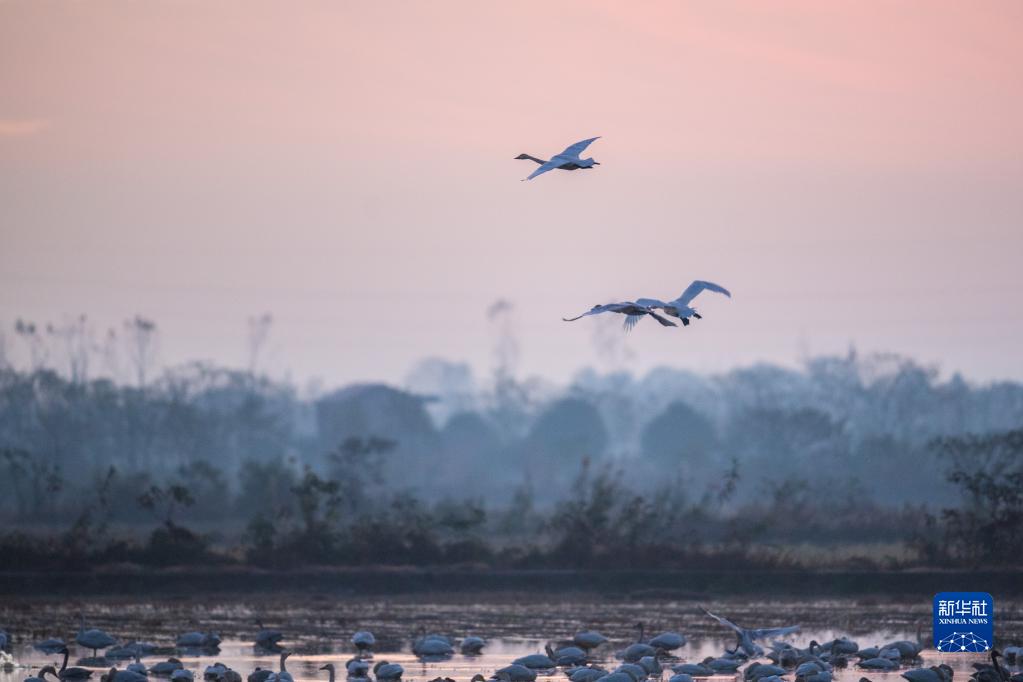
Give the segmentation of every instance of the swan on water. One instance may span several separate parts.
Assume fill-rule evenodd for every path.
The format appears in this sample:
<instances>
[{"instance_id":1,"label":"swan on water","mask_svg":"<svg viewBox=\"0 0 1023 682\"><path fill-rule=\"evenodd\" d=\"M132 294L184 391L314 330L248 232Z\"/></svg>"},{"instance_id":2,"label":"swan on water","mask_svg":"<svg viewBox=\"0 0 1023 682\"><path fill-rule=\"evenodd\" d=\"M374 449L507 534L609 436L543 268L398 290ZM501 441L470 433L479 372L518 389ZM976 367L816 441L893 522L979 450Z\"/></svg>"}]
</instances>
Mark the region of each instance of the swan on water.
<instances>
[{"instance_id":1,"label":"swan on water","mask_svg":"<svg viewBox=\"0 0 1023 682\"><path fill-rule=\"evenodd\" d=\"M149 673L159 676L170 676L175 670L183 668L183 664L179 659L171 657L164 661L155 664L149 668Z\"/></svg>"},{"instance_id":2,"label":"swan on water","mask_svg":"<svg viewBox=\"0 0 1023 682\"><path fill-rule=\"evenodd\" d=\"M774 676L782 676L786 675L788 671L780 665L764 664L758 662L754 662L747 667L743 672L743 676L744 680L759 680L760 678Z\"/></svg>"},{"instance_id":3,"label":"swan on water","mask_svg":"<svg viewBox=\"0 0 1023 682\"><path fill-rule=\"evenodd\" d=\"M663 670L663 668L658 660L657 656L644 656L637 662L647 673L649 675L654 676L659 678Z\"/></svg>"},{"instance_id":4,"label":"swan on water","mask_svg":"<svg viewBox=\"0 0 1023 682\"><path fill-rule=\"evenodd\" d=\"M212 632L207 633L196 631L183 633L176 638L176 646L180 648L192 648L213 649L218 648L222 640L218 633Z\"/></svg>"},{"instance_id":5,"label":"swan on water","mask_svg":"<svg viewBox=\"0 0 1023 682\"><path fill-rule=\"evenodd\" d=\"M335 666L331 663L327 663L319 668L319 670L328 670L329 678L328 682L336 682L336 675Z\"/></svg>"},{"instance_id":6,"label":"swan on water","mask_svg":"<svg viewBox=\"0 0 1023 682\"><path fill-rule=\"evenodd\" d=\"M275 652L280 650L279 642L283 639L283 633L278 630L268 629L264 627L261 621L257 620L256 623L259 630L256 635L255 640L256 645L264 649Z\"/></svg>"},{"instance_id":7,"label":"swan on water","mask_svg":"<svg viewBox=\"0 0 1023 682\"><path fill-rule=\"evenodd\" d=\"M441 658L453 655L454 649L447 637L440 635L433 634L422 637L414 642L412 646L412 650L415 655L420 658Z\"/></svg>"},{"instance_id":8,"label":"swan on water","mask_svg":"<svg viewBox=\"0 0 1023 682\"><path fill-rule=\"evenodd\" d=\"M733 673L737 671L739 667L743 664L743 660L735 658L725 657L715 658L709 657L703 660L703 664L708 667L716 673Z\"/></svg>"},{"instance_id":9,"label":"swan on water","mask_svg":"<svg viewBox=\"0 0 1023 682\"><path fill-rule=\"evenodd\" d=\"M386 661L381 661L372 668L378 680L400 680L405 669L399 664L393 664Z\"/></svg>"},{"instance_id":10,"label":"swan on water","mask_svg":"<svg viewBox=\"0 0 1023 682\"><path fill-rule=\"evenodd\" d=\"M565 150L546 161L542 159L524 153L517 156L515 160L530 160L541 165L523 180L527 181L556 168L565 170L588 169L600 164L592 158L582 159L578 156L593 142L600 136L580 141L569 146Z\"/></svg>"},{"instance_id":11,"label":"swan on water","mask_svg":"<svg viewBox=\"0 0 1023 682\"><path fill-rule=\"evenodd\" d=\"M547 656L550 659L558 666L571 666L582 665L587 662L587 653L581 648L573 645L564 647L554 650L549 642L545 648Z\"/></svg>"},{"instance_id":12,"label":"swan on water","mask_svg":"<svg viewBox=\"0 0 1023 682\"><path fill-rule=\"evenodd\" d=\"M279 671L271 674L267 677L267 682L294 682L293 676L286 670L286 660L291 655L291 651L281 651L279 658Z\"/></svg>"},{"instance_id":13,"label":"swan on water","mask_svg":"<svg viewBox=\"0 0 1023 682\"><path fill-rule=\"evenodd\" d=\"M600 668L593 668L581 667L572 672L569 676L570 682L596 682L596 680L608 674L608 672Z\"/></svg>"},{"instance_id":14,"label":"swan on water","mask_svg":"<svg viewBox=\"0 0 1023 682\"><path fill-rule=\"evenodd\" d=\"M69 649L65 646L59 653L63 654L63 661L61 667L57 673L61 680L82 680L92 677L92 671L82 667L68 667Z\"/></svg>"},{"instance_id":15,"label":"swan on water","mask_svg":"<svg viewBox=\"0 0 1023 682\"><path fill-rule=\"evenodd\" d=\"M623 673L633 678L634 682L639 682L646 679L648 676L648 671L637 663L626 662L622 664L615 669L614 673Z\"/></svg>"},{"instance_id":16,"label":"swan on water","mask_svg":"<svg viewBox=\"0 0 1023 682\"><path fill-rule=\"evenodd\" d=\"M941 664L936 666L907 670L901 673L901 676L910 682L952 682L953 673L952 668L945 664Z\"/></svg>"},{"instance_id":17,"label":"swan on water","mask_svg":"<svg viewBox=\"0 0 1023 682\"><path fill-rule=\"evenodd\" d=\"M76 637L76 642L83 647L93 651L93 658L97 657L97 651L100 649L105 649L115 644L116 640L111 636L105 632L99 629L86 629L84 616L79 613L80 625L80 629Z\"/></svg>"},{"instance_id":18,"label":"swan on water","mask_svg":"<svg viewBox=\"0 0 1023 682\"><path fill-rule=\"evenodd\" d=\"M662 652L669 652L679 648L685 645L687 641L684 635L676 632L668 631L660 633L646 643Z\"/></svg>"},{"instance_id":19,"label":"swan on water","mask_svg":"<svg viewBox=\"0 0 1023 682\"><path fill-rule=\"evenodd\" d=\"M535 682L537 675L535 670L526 667L522 665L513 663L496 671L495 678L500 679L503 677L507 679L507 682Z\"/></svg>"},{"instance_id":20,"label":"swan on water","mask_svg":"<svg viewBox=\"0 0 1023 682\"><path fill-rule=\"evenodd\" d=\"M517 658L513 661L513 665L519 665L536 670L545 670L555 668L557 664L552 658L544 654L531 654Z\"/></svg>"},{"instance_id":21,"label":"swan on water","mask_svg":"<svg viewBox=\"0 0 1023 682\"><path fill-rule=\"evenodd\" d=\"M608 641L603 635L596 631L579 631L573 637L573 643L583 649L589 651L600 646Z\"/></svg>"},{"instance_id":22,"label":"swan on water","mask_svg":"<svg viewBox=\"0 0 1023 682\"><path fill-rule=\"evenodd\" d=\"M460 650L463 655L479 655L485 645L485 639L475 636L466 636L460 643Z\"/></svg>"},{"instance_id":23,"label":"swan on water","mask_svg":"<svg viewBox=\"0 0 1023 682\"><path fill-rule=\"evenodd\" d=\"M368 677L370 669L369 663L360 658L353 658L346 663L346 673L349 678L359 679Z\"/></svg>"},{"instance_id":24,"label":"swan on water","mask_svg":"<svg viewBox=\"0 0 1023 682\"><path fill-rule=\"evenodd\" d=\"M37 676L31 676L24 679L24 682L50 682L45 679L46 674L51 674L58 680L60 680L55 667L50 665L41 668Z\"/></svg>"},{"instance_id":25,"label":"swan on water","mask_svg":"<svg viewBox=\"0 0 1023 682\"><path fill-rule=\"evenodd\" d=\"M371 650L374 646L376 642L374 635L368 631L358 631L352 635L351 640L352 643L361 654Z\"/></svg>"}]
</instances>

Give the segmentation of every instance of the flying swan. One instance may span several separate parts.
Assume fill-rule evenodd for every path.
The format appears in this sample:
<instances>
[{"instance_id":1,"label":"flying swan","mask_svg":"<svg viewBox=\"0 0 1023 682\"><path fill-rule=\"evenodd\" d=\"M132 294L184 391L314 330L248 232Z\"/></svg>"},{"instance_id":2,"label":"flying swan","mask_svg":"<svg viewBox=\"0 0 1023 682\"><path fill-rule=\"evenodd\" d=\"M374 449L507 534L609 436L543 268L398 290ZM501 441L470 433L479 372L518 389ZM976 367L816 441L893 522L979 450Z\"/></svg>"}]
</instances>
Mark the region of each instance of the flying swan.
<instances>
[{"instance_id":1,"label":"flying swan","mask_svg":"<svg viewBox=\"0 0 1023 682\"><path fill-rule=\"evenodd\" d=\"M600 136L581 141L571 145L548 161L524 153L514 158L518 160L529 159L541 165L523 181L530 180L539 175L556 168L565 170L588 169L600 164L592 158L581 159L579 155L593 142Z\"/></svg>"}]
</instances>

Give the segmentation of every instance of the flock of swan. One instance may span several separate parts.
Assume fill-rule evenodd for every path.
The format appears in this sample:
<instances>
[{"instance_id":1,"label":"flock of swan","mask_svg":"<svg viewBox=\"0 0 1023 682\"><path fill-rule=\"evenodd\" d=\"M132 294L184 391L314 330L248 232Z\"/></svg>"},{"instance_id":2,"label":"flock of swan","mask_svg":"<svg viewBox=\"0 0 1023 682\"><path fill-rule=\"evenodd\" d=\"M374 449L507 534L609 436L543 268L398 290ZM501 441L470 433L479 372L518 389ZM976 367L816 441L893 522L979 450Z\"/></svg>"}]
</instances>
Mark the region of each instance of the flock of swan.
<instances>
[{"instance_id":1,"label":"flock of swan","mask_svg":"<svg viewBox=\"0 0 1023 682\"><path fill-rule=\"evenodd\" d=\"M477 673L471 682L534 682L539 675L552 676L562 672L570 682L656 682L668 674L668 682L685 682L723 676L749 682L832 682L834 671L853 666L865 671L898 672L909 682L952 682L953 670L947 665L907 668L920 660L922 641L901 640L864 648L845 636L823 644L812 640L805 649L778 639L799 632L799 625L771 628L744 628L703 608L705 614L735 635L735 646L698 662L686 661L675 653L687 644L685 635L667 630L647 639L641 623L637 640L612 655L619 662L613 669L600 664L611 659L608 639L593 629L578 632L568 640L547 643L544 652L519 657L495 671L489 678ZM148 666L141 659L166 651L151 643L134 641L118 646L115 639L100 629L86 628L83 620L75 642L94 655L69 667L69 648L62 639L52 638L34 643L36 650L64 657L60 666L46 665L23 682L84 682L93 676L95 668L103 668L118 660L134 660L120 670L115 664L99 677L100 682L151 682L155 677L177 682L194 682L195 675L175 656ZM283 647L284 632L258 625L252 644L260 651L280 654L278 670L257 667L246 676L218 662L204 668L203 679L207 682L295 682L285 663L292 652ZM400 682L405 671L401 665L382 660L370 664L377 641L370 631L358 631L349 640L356 653L340 670L348 682ZM1000 660L1012 665L1023 664L1023 646L991 651L991 663L974 663L970 682L1023 682L1023 672L1012 673ZM449 660L456 652L456 643L447 636L432 633L413 640L411 652L423 662ZM180 655L217 655L221 639L217 633L194 631L178 635L173 650ZM468 636L457 642L458 652L467 657L480 656L487 642L479 636ZM0 629L0 663L12 661L4 650L10 637ZM338 669L332 662L319 667L329 675L329 682L337 682ZM429 682L455 682L440 676ZM769 642L767 650L759 642ZM862 676L859 682L871 682Z\"/></svg>"},{"instance_id":2,"label":"flock of swan","mask_svg":"<svg viewBox=\"0 0 1023 682\"><path fill-rule=\"evenodd\" d=\"M730 292L722 286L706 281L696 280L676 299L667 302L652 298L641 298L634 301L617 302L595 305L588 311L572 318L563 318L564 321L574 321L587 316L610 312L625 315L624 327L628 332L645 316L649 316L664 326L677 327L675 323L655 311L660 310L667 315L679 319L683 326L688 326L691 319L703 319L689 303L702 291L709 290L731 297ZM515 159L532 161L540 165L524 181L530 180L553 169L567 170L590 169L600 164L591 157L584 159L580 156L599 136L580 141L568 146L565 150L547 160L524 153L519 155Z\"/></svg>"}]
</instances>

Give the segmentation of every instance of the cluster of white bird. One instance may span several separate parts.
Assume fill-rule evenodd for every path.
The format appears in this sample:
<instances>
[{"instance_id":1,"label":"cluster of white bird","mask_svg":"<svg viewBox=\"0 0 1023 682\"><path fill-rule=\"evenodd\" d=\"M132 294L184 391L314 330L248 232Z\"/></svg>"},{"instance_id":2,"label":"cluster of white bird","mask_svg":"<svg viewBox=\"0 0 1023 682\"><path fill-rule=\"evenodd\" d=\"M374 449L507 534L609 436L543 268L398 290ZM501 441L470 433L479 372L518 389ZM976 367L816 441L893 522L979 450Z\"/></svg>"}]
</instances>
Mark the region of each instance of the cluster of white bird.
<instances>
[{"instance_id":1,"label":"cluster of white bird","mask_svg":"<svg viewBox=\"0 0 1023 682\"><path fill-rule=\"evenodd\" d=\"M853 664L862 669L886 672L898 670L904 663L918 661L923 647L919 629L916 641L900 640L861 650L856 642L844 637L823 644L813 641L804 649L782 641L772 641L768 651L757 643L796 633L800 627L744 628L703 608L705 614L734 633L737 644L718 657L708 657L699 662L680 662L673 653L688 643L684 635L669 630L646 640L641 622L637 640L615 654L622 662L612 670L598 665L594 652L608 643L608 639L595 630L578 631L570 640L547 643L544 652L519 657L487 678L476 674L472 682L535 682L539 673L550 675L560 668L571 682L645 682L662 679L665 663L671 664L669 682L688 682L714 676L742 674L742 682L787 682L790 675L797 682L833 682L833 672ZM194 682L194 675L179 659L171 657L147 668L140 660L161 650L154 644L136 641L116 648L114 638L99 629L86 629L83 621L75 642L94 653L92 658L79 661L79 666L68 667L69 649L63 640L52 638L34 644L43 652L64 654L60 670L51 664L40 668L38 675L26 678L24 682L46 682L49 674L59 682L86 681L94 672L84 665L107 665L107 658L135 658L123 671L114 666L101 676L101 682L148 682L150 676L169 678L173 682ZM350 640L357 653L345 665L344 675L351 682L401 682L404 667L384 660L369 664L377 640L369 631L359 631ZM279 670L256 668L245 678L247 682L295 682L285 663L292 652L282 649L283 632L260 625L254 641L257 650L279 652ZM431 634L414 639L410 649L423 662L446 660L455 654L455 643L445 635ZM971 682L1023 682L1023 673L1012 673L998 661L1003 655L992 649L990 663L975 663ZM190 654L216 654L221 640L216 633L194 631L178 636L175 650ZM926 668L906 669L900 676L910 682L952 682L953 670L943 664ZM244 682L241 674L218 662L205 668L203 677L206 682ZM487 643L479 636L468 636L459 641L459 649L464 656L478 656ZM1006 647L1004 659L1011 665L1023 662L1023 647ZM337 671L331 662L319 668L329 673L329 682L336 682ZM0 629L0 654L10 638ZM109 649L103 658L96 657L99 649ZM448 678L438 678L430 682L447 682Z\"/></svg>"},{"instance_id":2,"label":"cluster of white bird","mask_svg":"<svg viewBox=\"0 0 1023 682\"><path fill-rule=\"evenodd\" d=\"M623 327L629 332L643 316L650 316L663 326L677 327L675 323L655 311L660 310L669 316L679 319L683 326L689 326L691 318L702 319L695 309L689 306L693 299L705 289L731 297L730 292L722 286L706 281L696 280L677 298L668 302L652 298L640 298L636 300L595 305L588 311L576 317L563 319L567 321L574 321L587 316L609 312L627 315ZM592 158L581 159L580 155L593 142L600 137L594 137L572 144L560 153L547 160L523 153L514 158L532 161L541 165L524 180L530 180L553 169L571 170L590 169L600 164Z\"/></svg>"}]
</instances>

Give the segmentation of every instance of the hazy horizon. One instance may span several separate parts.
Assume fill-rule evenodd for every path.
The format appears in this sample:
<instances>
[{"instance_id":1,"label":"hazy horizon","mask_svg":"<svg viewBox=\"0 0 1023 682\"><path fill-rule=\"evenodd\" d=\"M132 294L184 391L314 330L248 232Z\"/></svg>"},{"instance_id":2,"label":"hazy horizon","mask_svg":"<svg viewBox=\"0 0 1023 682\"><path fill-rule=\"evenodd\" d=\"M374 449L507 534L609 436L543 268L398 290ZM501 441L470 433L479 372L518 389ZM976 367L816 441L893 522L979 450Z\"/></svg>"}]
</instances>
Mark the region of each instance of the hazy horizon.
<instances>
[{"instance_id":1,"label":"hazy horizon","mask_svg":"<svg viewBox=\"0 0 1023 682\"><path fill-rule=\"evenodd\" d=\"M548 3L480 4L309 3L297 8L269 4L0 2L0 322L10 354L21 357L12 326L17 318L56 323L84 312L100 334L138 313L159 323L161 365L203 359L240 367L246 360L246 317L270 312L274 318L265 369L302 383L315 376L332 386L365 379L400 383L419 358L437 356L469 363L478 377L489 375L498 331L485 313L495 299L513 302L519 373L563 382L585 366L645 372L660 365L713 373L763 360L793 367L805 355L893 351L976 381L1023 378L1020 237L1023 214L1023 46L1017 38L1023 12L1021 3L776 3ZM665 329L645 320L629 335L620 334L620 319L560 322L598 303L646 296L675 297L695 277L719 282L734 291L732 300L705 293L696 301L705 318L684 329ZM603 136L586 152L602 163L592 171L553 172L523 184L530 162L512 160L521 151L544 157L593 134Z\"/></svg>"}]
</instances>

